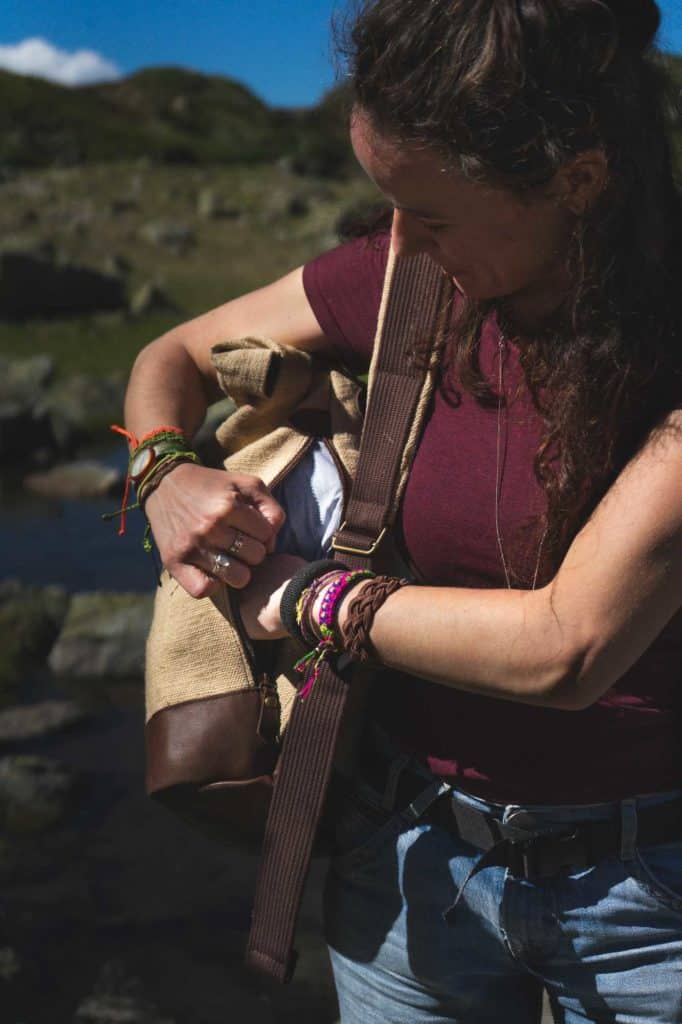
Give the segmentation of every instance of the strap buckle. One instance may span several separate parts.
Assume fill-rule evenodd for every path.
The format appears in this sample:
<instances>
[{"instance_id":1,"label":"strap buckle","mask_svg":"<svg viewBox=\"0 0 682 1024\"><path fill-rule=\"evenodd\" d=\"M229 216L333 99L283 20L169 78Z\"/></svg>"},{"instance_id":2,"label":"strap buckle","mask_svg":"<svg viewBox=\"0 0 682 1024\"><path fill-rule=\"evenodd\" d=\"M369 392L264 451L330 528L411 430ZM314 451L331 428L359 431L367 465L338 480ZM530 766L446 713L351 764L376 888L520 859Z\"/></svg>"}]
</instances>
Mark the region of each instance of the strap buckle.
<instances>
[{"instance_id":1,"label":"strap buckle","mask_svg":"<svg viewBox=\"0 0 682 1024\"><path fill-rule=\"evenodd\" d=\"M381 531L378 537L365 548L358 548L339 543L337 539L343 532L347 525L347 521L345 519L332 539L331 546L333 550L342 553L358 556L370 557L375 554L388 532L388 527L384 527Z\"/></svg>"},{"instance_id":2,"label":"strap buckle","mask_svg":"<svg viewBox=\"0 0 682 1024\"><path fill-rule=\"evenodd\" d=\"M514 877L529 880L552 877L564 869L583 870L591 865L585 835L579 827L570 833L558 834L540 834L524 840L508 840L508 865L510 872Z\"/></svg>"}]
</instances>

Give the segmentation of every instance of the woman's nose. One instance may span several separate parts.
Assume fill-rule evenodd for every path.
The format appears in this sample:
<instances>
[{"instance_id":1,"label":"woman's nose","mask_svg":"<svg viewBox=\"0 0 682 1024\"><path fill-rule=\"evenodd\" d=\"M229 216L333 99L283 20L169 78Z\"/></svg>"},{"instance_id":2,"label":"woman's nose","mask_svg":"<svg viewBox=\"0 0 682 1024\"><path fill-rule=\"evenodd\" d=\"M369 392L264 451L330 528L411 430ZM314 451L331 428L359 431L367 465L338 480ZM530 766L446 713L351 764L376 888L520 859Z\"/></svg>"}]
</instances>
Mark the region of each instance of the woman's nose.
<instances>
[{"instance_id":1,"label":"woman's nose","mask_svg":"<svg viewBox=\"0 0 682 1024\"><path fill-rule=\"evenodd\" d=\"M433 251L433 241L428 231L414 216L400 209L395 209L393 215L391 238L392 247L396 255L403 256L417 255L418 253Z\"/></svg>"}]
</instances>

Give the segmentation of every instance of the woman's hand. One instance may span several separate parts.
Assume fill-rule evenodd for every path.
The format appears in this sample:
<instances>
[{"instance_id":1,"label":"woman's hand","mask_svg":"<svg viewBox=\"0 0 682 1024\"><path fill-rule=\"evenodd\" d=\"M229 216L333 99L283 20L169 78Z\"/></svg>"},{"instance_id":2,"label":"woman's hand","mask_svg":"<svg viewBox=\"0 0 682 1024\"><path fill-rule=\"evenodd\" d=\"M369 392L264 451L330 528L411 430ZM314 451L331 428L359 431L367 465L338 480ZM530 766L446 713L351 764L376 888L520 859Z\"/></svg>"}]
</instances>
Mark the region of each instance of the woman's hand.
<instances>
[{"instance_id":1,"label":"woman's hand","mask_svg":"<svg viewBox=\"0 0 682 1024\"><path fill-rule=\"evenodd\" d=\"M215 591L221 582L238 589L246 587L251 580L253 568L261 564L268 552L274 550L276 536L285 519L284 512L261 480L254 476L217 470L188 463L179 465L164 477L145 502L145 511L164 566L191 597L203 598ZM221 554L227 557L230 565L216 567L215 556ZM237 544L231 554L230 547Z\"/></svg>"},{"instance_id":2,"label":"woman's hand","mask_svg":"<svg viewBox=\"0 0 682 1024\"><path fill-rule=\"evenodd\" d=\"M248 634L252 639L263 640L276 640L288 635L280 619L280 602L285 589L291 579L305 564L305 560L295 555L277 554L266 558L262 564L252 571L251 583L240 594L240 610L243 623Z\"/></svg>"}]
</instances>

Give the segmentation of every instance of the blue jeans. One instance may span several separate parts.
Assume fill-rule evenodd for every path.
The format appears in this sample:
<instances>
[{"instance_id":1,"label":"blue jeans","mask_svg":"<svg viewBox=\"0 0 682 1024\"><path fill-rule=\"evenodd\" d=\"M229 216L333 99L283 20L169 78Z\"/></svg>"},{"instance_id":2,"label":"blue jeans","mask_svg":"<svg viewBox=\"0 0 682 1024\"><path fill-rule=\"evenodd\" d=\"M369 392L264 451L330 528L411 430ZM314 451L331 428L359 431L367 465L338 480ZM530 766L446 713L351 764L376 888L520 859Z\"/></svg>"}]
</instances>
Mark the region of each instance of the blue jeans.
<instances>
[{"instance_id":1,"label":"blue jeans","mask_svg":"<svg viewBox=\"0 0 682 1024\"><path fill-rule=\"evenodd\" d=\"M557 1023L637 1024L647 1022L682 1024L682 841L644 849L636 845L636 812L639 807L680 794L657 794L619 803L564 807L528 807L541 828L568 826L573 822L621 817L624 826L621 852L588 869L535 881L513 878L504 867L486 867L466 883L451 925L443 919L481 852L441 828L415 819L421 807L386 814L388 798L360 784L341 804L337 823L338 852L332 862L325 891L325 930L344 1024L538 1024L542 987L547 989ZM460 793L451 796L508 822L519 807L491 804ZM438 782L425 780L424 806L439 794Z\"/></svg>"}]
</instances>

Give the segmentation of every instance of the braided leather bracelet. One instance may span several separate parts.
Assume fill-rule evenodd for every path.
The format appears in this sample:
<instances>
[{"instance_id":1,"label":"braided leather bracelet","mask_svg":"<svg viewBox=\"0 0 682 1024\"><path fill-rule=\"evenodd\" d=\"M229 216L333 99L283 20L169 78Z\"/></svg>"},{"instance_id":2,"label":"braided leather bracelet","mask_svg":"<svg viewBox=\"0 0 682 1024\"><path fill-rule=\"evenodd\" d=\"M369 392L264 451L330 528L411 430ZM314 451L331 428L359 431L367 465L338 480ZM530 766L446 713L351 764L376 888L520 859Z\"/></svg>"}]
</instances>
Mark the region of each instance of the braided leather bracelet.
<instances>
[{"instance_id":1,"label":"braided leather bracelet","mask_svg":"<svg viewBox=\"0 0 682 1024\"><path fill-rule=\"evenodd\" d=\"M374 654L369 637L370 631L377 611L391 595L401 588L411 584L408 579L384 576L377 576L366 583L356 597L351 600L346 619L340 631L344 650L359 662L366 662L372 659Z\"/></svg>"}]
</instances>

